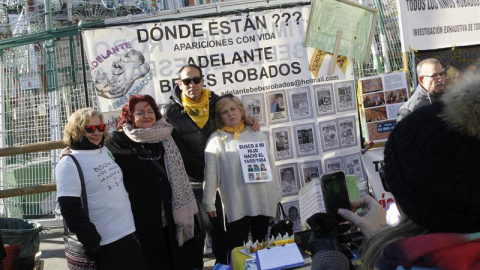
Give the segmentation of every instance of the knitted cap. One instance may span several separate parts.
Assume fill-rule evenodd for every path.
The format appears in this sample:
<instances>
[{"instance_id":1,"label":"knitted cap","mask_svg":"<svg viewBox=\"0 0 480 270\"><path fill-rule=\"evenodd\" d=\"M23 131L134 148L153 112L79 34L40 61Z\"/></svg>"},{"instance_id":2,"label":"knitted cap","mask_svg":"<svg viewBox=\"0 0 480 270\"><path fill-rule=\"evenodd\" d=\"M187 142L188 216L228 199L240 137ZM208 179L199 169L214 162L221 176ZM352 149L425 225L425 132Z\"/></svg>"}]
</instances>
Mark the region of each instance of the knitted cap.
<instances>
[{"instance_id":1,"label":"knitted cap","mask_svg":"<svg viewBox=\"0 0 480 270\"><path fill-rule=\"evenodd\" d=\"M469 77L463 80L443 94L440 101L430 106L420 108L406 117L398 123L388 139L384 153L385 168L387 184L392 192L398 205L409 218L434 232L445 232L468 233L480 231L480 78Z\"/></svg>"}]
</instances>

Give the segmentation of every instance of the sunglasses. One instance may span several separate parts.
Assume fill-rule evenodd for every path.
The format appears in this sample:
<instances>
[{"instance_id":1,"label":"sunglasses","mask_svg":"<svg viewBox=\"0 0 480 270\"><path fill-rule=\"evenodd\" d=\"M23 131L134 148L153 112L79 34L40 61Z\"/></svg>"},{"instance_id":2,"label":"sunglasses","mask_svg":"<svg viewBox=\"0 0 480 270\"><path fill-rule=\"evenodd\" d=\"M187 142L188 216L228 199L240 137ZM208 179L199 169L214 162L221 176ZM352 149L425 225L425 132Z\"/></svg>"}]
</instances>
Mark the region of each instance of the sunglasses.
<instances>
[{"instance_id":1,"label":"sunglasses","mask_svg":"<svg viewBox=\"0 0 480 270\"><path fill-rule=\"evenodd\" d=\"M104 124L100 124L98 125L86 125L84 128L87 133L94 133L96 128L99 132L103 132L105 129L106 125Z\"/></svg>"},{"instance_id":2,"label":"sunglasses","mask_svg":"<svg viewBox=\"0 0 480 270\"><path fill-rule=\"evenodd\" d=\"M379 168L378 171L382 184L383 187L386 192L391 192L386 180L386 177L385 166L383 166Z\"/></svg>"},{"instance_id":3,"label":"sunglasses","mask_svg":"<svg viewBox=\"0 0 480 270\"><path fill-rule=\"evenodd\" d=\"M191 78L181 79L181 80L184 85L190 85L192 81L195 84L199 84L202 80L202 78L200 77L193 77L195 78Z\"/></svg>"}]
</instances>

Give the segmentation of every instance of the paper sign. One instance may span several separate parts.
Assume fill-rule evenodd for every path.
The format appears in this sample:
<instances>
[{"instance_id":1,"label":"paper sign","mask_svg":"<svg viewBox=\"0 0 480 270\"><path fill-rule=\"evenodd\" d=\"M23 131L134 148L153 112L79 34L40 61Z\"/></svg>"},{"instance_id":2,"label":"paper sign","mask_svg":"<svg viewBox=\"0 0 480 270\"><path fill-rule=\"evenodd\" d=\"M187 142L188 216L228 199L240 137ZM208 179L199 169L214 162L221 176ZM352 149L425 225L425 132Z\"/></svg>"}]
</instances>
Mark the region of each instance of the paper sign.
<instances>
[{"instance_id":1,"label":"paper sign","mask_svg":"<svg viewBox=\"0 0 480 270\"><path fill-rule=\"evenodd\" d=\"M269 182L273 180L271 171L270 162L268 156L265 142L259 142L239 143L238 147L238 151L240 158L242 166L242 170L245 182L246 184L250 183Z\"/></svg>"},{"instance_id":2,"label":"paper sign","mask_svg":"<svg viewBox=\"0 0 480 270\"><path fill-rule=\"evenodd\" d=\"M305 263L299 249L295 243L287 244L283 246L279 246L267 249L257 250L257 266L259 270L266 270L283 269L296 267L304 265Z\"/></svg>"},{"instance_id":3,"label":"paper sign","mask_svg":"<svg viewBox=\"0 0 480 270\"><path fill-rule=\"evenodd\" d=\"M387 204L394 201L393 195L389 192L386 192L383 187L378 171L378 170L383 164L384 154L383 156L384 148L378 148L367 151L362 157L362 161L372 188L375 199L385 208Z\"/></svg>"}]
</instances>

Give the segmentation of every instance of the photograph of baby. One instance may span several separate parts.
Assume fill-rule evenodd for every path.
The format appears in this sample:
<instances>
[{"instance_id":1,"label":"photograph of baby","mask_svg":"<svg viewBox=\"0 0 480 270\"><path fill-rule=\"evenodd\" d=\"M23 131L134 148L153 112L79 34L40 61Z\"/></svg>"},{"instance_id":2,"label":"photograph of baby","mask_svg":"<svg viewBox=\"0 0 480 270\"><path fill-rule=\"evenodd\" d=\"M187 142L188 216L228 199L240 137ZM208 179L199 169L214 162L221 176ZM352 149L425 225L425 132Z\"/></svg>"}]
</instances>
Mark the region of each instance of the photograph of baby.
<instances>
[{"instance_id":1,"label":"photograph of baby","mask_svg":"<svg viewBox=\"0 0 480 270\"><path fill-rule=\"evenodd\" d=\"M282 189L282 197L299 194L298 193L299 189L298 172L297 165L296 163L292 163L290 164L286 164L278 166L277 168L280 178Z\"/></svg>"},{"instance_id":2,"label":"photograph of baby","mask_svg":"<svg viewBox=\"0 0 480 270\"><path fill-rule=\"evenodd\" d=\"M145 57L139 50L132 49L111 64L110 70L106 70L102 67L97 68L92 75L97 93L98 96L110 99L121 97L125 95L130 89L135 81L145 76L150 70L150 65L145 62Z\"/></svg>"}]
</instances>

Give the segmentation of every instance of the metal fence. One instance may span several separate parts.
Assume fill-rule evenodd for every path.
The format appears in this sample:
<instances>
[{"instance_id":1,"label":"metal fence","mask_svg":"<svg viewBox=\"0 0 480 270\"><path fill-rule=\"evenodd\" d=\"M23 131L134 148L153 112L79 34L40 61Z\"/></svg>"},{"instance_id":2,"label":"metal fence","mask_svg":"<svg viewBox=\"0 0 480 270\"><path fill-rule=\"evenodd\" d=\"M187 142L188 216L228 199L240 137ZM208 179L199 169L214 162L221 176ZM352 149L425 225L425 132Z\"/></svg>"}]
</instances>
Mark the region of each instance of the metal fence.
<instances>
[{"instance_id":1,"label":"metal fence","mask_svg":"<svg viewBox=\"0 0 480 270\"><path fill-rule=\"evenodd\" d=\"M25 45L8 47L0 51L0 147L4 148L61 139L61 133L69 115L77 109L89 106L97 108L96 99L87 65L82 65L82 53L78 34L73 32L66 37L56 40L45 40ZM72 1L54 0L40 4L34 1L1 0L0 15L0 39L19 35L34 36L48 28L57 29L81 22L116 18L143 13L160 14L163 10L179 9L187 6L207 4L222 1L206 0L159 0L116 0ZM400 37L395 2L391 0L387 1L356 1L377 8L380 12L371 57L368 63L355 62L355 79L366 76L400 69L404 67L400 46ZM0 157L0 188L5 189L22 187L53 182L52 171L58 159L58 150ZM0 215L26 218L51 214L55 209L55 192L3 199L3 205L0 209Z\"/></svg>"}]
</instances>

